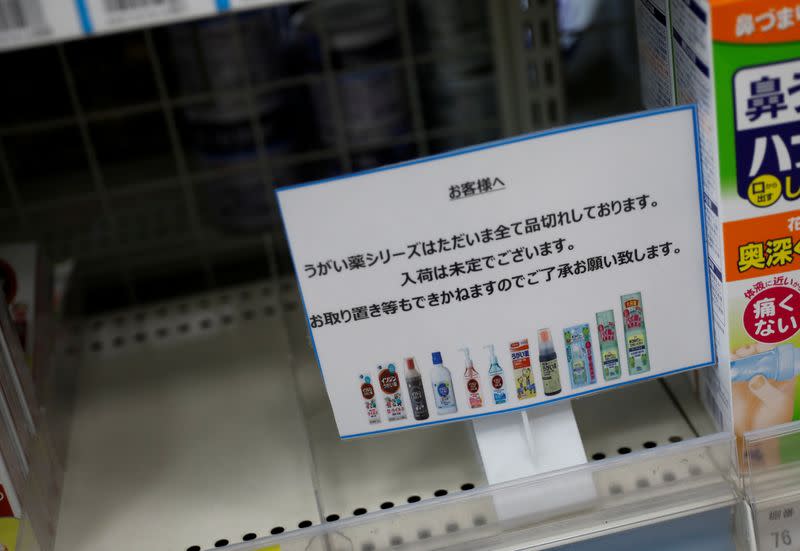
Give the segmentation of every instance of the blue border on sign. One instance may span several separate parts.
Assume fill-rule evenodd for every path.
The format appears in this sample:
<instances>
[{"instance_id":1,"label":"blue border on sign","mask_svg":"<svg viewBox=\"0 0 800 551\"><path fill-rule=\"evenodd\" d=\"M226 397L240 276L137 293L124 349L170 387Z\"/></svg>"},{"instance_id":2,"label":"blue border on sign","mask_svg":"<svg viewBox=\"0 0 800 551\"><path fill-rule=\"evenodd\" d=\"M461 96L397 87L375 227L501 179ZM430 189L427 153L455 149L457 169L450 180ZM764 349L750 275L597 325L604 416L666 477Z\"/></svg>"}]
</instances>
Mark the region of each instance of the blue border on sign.
<instances>
[{"instance_id":1,"label":"blue border on sign","mask_svg":"<svg viewBox=\"0 0 800 551\"><path fill-rule=\"evenodd\" d=\"M93 25L90 17L88 8L86 5L86 0L75 0L75 4L80 23L84 33L89 34L93 34Z\"/></svg>"},{"instance_id":2,"label":"blue border on sign","mask_svg":"<svg viewBox=\"0 0 800 551\"><path fill-rule=\"evenodd\" d=\"M231 6L230 5L230 0L217 0L216 2L218 11L226 11L230 10Z\"/></svg>"},{"instance_id":3,"label":"blue border on sign","mask_svg":"<svg viewBox=\"0 0 800 551\"><path fill-rule=\"evenodd\" d=\"M367 432L344 435L340 435L340 439L348 439L422 427L462 421L532 408L636 383L717 364L717 356L713 330L713 314L711 290L708 268L707 240L704 207L704 188L700 154L699 129L696 105L691 104L641 112L556 128L549 130L494 141L453 151L355 173L283 187L275 190L276 197L283 192L377 173L462 155L509 144L517 143L577 130L661 115L678 111L691 111L693 124L695 154L702 239L703 266L706 288L708 327L710 347L710 361L703 363L622 382L553 399L538 401L534 403L501 410L388 428ZM314 354L324 382L326 377L323 372L310 322L299 274L285 222L280 200L277 203L286 234L289 250L292 257L292 262Z\"/></svg>"}]
</instances>

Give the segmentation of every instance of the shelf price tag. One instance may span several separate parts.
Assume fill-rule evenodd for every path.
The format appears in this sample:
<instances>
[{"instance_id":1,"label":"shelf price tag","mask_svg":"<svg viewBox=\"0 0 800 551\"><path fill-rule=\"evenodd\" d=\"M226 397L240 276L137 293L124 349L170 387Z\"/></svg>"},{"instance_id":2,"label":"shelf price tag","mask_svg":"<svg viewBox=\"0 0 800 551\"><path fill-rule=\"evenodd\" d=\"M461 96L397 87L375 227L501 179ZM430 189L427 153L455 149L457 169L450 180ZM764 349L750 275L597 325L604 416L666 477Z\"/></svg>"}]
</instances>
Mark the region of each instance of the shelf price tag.
<instances>
[{"instance_id":1,"label":"shelf price tag","mask_svg":"<svg viewBox=\"0 0 800 551\"><path fill-rule=\"evenodd\" d=\"M786 551L800 550L800 499L780 505L759 506L756 516L756 528L759 551L771 551L775 550Z\"/></svg>"},{"instance_id":2,"label":"shelf price tag","mask_svg":"<svg viewBox=\"0 0 800 551\"><path fill-rule=\"evenodd\" d=\"M215 0L76 0L85 32L89 33L132 28L177 21L189 18L213 14L217 12L217 6Z\"/></svg>"},{"instance_id":3,"label":"shelf price tag","mask_svg":"<svg viewBox=\"0 0 800 551\"><path fill-rule=\"evenodd\" d=\"M316 352L341 436L351 437L470 418L544 404L674 372L715 363L706 259L702 196L693 107L681 107L617 118L510 139L324 182L279 188L278 198Z\"/></svg>"},{"instance_id":4,"label":"shelf price tag","mask_svg":"<svg viewBox=\"0 0 800 551\"><path fill-rule=\"evenodd\" d=\"M52 41L76 37L82 33L75 4L62 0L2 0L0 4L0 51L37 45Z\"/></svg>"}]
</instances>

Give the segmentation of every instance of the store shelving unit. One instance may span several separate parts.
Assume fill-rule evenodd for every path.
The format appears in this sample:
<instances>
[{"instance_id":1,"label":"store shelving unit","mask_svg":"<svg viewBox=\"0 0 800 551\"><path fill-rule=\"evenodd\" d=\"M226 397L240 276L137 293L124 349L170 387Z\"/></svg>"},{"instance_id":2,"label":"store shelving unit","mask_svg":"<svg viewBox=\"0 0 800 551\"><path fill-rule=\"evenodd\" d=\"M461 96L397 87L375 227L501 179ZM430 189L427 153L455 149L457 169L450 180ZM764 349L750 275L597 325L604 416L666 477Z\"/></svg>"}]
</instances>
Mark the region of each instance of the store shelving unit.
<instances>
[{"instance_id":1,"label":"store shelving unit","mask_svg":"<svg viewBox=\"0 0 800 551\"><path fill-rule=\"evenodd\" d=\"M60 43L86 29L78 13L73 35L32 35L27 28L4 29L0 15L0 50L58 41L54 45L4 54L0 60L13 74L39 72L27 94L52 98L45 110L9 114L0 124L0 227L10 239L38 239L56 259L76 257L80 267L79 309L88 313L70 328L58 376L74 387L74 400L54 425L64 449L65 478L55 541L56 551L261 549L340 551L375 551L379 549L537 549L598 544L624 549L619 540L650 529L702 537L704 527L715 533L721 548L747 548L749 535L731 520L745 518L732 461L732 436L719 433L692 389L691 375L637 384L572 402L589 463L499 485L488 485L470 423L458 423L346 442L338 439L318 368L308 343L304 314L292 279L275 211L266 227L250 234L223 232L204 216L203 195L209 181L237 174L258 174L266 195L274 186L356 170L363 154L400 146L409 158L487 139L555 126L589 112L569 113L553 0L486 1L488 34L465 49L427 51L414 43L410 0L393 0L401 52L387 59L344 69L335 66L330 36L320 33L320 68L231 88L182 89L174 80L164 29L149 26L275 3L262 1L208 2L202 11L165 13L94 31L119 35ZM403 72L411 124L405 133L356 144L348 139L335 79L386 67ZM265 131L252 106L270 94L290 94L314 86L324 87L333 100L336 141L296 151L271 152L259 137ZM496 110L492 116L439 126L426 114L420 85L426 69L476 56L490 58ZM254 157L212 168L198 164L182 123L185 109L227 100L247 107L247 130L258 147ZM152 150L109 161L106 141L114 136L134 136L138 128L157 129ZM47 171L30 173L14 163L27 152L52 149L58 143L68 150ZM82 58L100 51L111 75L98 92ZM238 17L227 13L237 42L241 46L242 34ZM28 533L20 551L38 549ZM605 20L598 35L618 22ZM184 0L187 10L203 3Z\"/></svg>"},{"instance_id":2,"label":"store shelving unit","mask_svg":"<svg viewBox=\"0 0 800 551\"><path fill-rule=\"evenodd\" d=\"M392 162L563 123L566 115L553 2L532 1L523 11L517 1L486 2L486 29L467 43L429 49L411 27L413 4L407 0L389 2L396 20L399 50L379 60L338 67L328 30L323 23L316 39L321 57L317 66L284 68L268 79L217 86L212 82L187 87L175 76L186 61L173 59L172 27L156 27L6 53L0 57L0 69L26 77L0 93L4 103L19 107L3 114L0 124L0 227L10 240L34 239L45 244L52 259L80 259L87 306L92 310L129 306L185 292L199 292L268 275L259 233L268 232L280 243L281 230L271 193L272 187L359 170L373 156L392 149ZM335 83L340 79L386 70L400 71L406 88L409 127L405 132L354 142L349 139L340 113L334 120L336 141L325 144L310 143L292 150L278 150L263 142L265 127L253 106L266 98L295 96L302 99L310 88L325 91L334 107L344 102ZM490 103L478 117L468 116L444 125L434 120L421 103L421 83L428 71L478 57L489 61ZM233 105L247 115L242 131L254 145L253 154L210 164L200 159L186 112L214 104ZM219 182L252 177L261 183L266 203L258 231L228 231L219 227L212 214L216 198L211 191ZM242 41L250 12L188 23L188 40L200 41L203 25L226 24L230 62L245 67L242 76L256 71ZM317 107L306 98L294 114L313 112ZM42 150L54 152L46 164L36 162ZM201 58L201 69L206 72L218 69Z\"/></svg>"},{"instance_id":3,"label":"store shelving unit","mask_svg":"<svg viewBox=\"0 0 800 551\"><path fill-rule=\"evenodd\" d=\"M730 436L701 433L674 398L676 392L686 403L695 400L688 385L676 385L671 393L658 381L575 401L576 415L587 453L607 460L495 487L487 486L469 422L352 441L339 441L317 367L306 338L303 314L291 279L262 282L118 312L87 320L81 333L82 366L79 373L56 549L189 549L241 543L241 549L256 549L276 543L283 549L363 549L415 544L420 548L489 548L544 547L578 541L635 527L736 505L730 461ZM499 501L528 499L544 502L518 519L498 518ZM558 512L549 496L570 487L584 490L585 498Z\"/></svg>"}]
</instances>

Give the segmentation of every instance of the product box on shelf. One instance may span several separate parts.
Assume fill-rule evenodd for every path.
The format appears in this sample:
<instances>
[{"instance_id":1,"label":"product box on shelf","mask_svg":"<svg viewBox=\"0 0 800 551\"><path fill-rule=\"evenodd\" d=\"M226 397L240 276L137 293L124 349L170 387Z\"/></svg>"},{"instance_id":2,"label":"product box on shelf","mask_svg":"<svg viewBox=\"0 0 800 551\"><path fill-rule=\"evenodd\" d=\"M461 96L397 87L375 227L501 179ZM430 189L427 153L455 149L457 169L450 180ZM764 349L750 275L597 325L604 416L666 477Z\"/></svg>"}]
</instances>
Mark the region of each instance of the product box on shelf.
<instances>
[{"instance_id":1,"label":"product box on shelf","mask_svg":"<svg viewBox=\"0 0 800 551\"><path fill-rule=\"evenodd\" d=\"M0 279L13 323L17 330L28 364L32 371L34 379L40 379L46 375L48 355L53 338L53 279L52 266L35 242L0 244Z\"/></svg>"},{"instance_id":2,"label":"product box on shelf","mask_svg":"<svg viewBox=\"0 0 800 551\"><path fill-rule=\"evenodd\" d=\"M734 429L737 435L800 418L800 387L796 384L800 367L800 216L800 92L800 2L779 0L670 0L673 65L677 104L692 103L698 107L705 188L704 193L710 272L714 304L720 369L703 371L703 395L723 429Z\"/></svg>"},{"instance_id":3,"label":"product box on shelf","mask_svg":"<svg viewBox=\"0 0 800 551\"><path fill-rule=\"evenodd\" d=\"M0 551L16 551L20 530L20 523L18 519L10 517L0 518Z\"/></svg>"},{"instance_id":4,"label":"product box on shelf","mask_svg":"<svg viewBox=\"0 0 800 551\"><path fill-rule=\"evenodd\" d=\"M53 539L61 490L61 478L63 471L53 452L51 437L46 423L40 413L31 372L22 349L17 329L11 320L8 306L0 294L0 495L0 517L9 516L28 519L38 541L44 548Z\"/></svg>"},{"instance_id":5,"label":"product box on shelf","mask_svg":"<svg viewBox=\"0 0 800 551\"><path fill-rule=\"evenodd\" d=\"M636 20L642 102L645 107L652 109L670 106L675 103L675 94L672 58L672 42L670 38L670 0L635 0L635 14Z\"/></svg>"}]
</instances>

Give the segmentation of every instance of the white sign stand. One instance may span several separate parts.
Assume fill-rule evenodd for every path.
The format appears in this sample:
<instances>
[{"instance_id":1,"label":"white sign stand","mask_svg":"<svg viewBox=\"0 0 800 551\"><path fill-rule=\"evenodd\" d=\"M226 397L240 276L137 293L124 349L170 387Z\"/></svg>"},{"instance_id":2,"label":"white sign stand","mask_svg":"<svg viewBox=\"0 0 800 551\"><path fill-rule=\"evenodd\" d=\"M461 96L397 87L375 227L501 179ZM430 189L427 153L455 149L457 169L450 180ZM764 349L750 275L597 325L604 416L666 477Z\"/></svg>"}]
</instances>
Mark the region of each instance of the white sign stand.
<instances>
[{"instance_id":1,"label":"white sign stand","mask_svg":"<svg viewBox=\"0 0 800 551\"><path fill-rule=\"evenodd\" d=\"M568 467L586 463L586 456L571 404L566 401L547 406L525 410L507 415L484 417L473 421L473 427L488 483L495 484L536 475ZM495 508L499 520L506 520L545 511L554 511L577 505L596 496L591 474L581 476L555 477L542 486L525 487L513 492L494 496Z\"/></svg>"}]
</instances>

